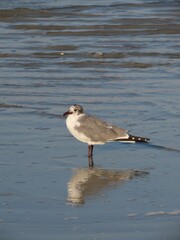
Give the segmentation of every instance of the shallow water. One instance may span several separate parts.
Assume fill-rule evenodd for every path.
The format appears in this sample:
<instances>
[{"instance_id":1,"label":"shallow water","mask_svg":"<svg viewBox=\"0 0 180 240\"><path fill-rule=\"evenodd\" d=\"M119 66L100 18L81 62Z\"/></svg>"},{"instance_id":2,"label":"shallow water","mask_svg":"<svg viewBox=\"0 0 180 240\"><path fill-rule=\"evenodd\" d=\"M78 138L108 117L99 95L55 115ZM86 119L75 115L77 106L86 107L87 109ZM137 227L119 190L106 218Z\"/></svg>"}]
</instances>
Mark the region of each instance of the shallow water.
<instances>
[{"instance_id":1,"label":"shallow water","mask_svg":"<svg viewBox=\"0 0 180 240\"><path fill-rule=\"evenodd\" d=\"M180 211L179 171L180 167L179 127L180 111L180 76L179 72L180 58L180 21L179 14L180 4L176 1L89 1L82 4L82 1L45 1L10 1L0 0L0 112L1 118L0 131L1 135L0 142L1 155L0 160L0 236L2 240L17 239L97 239L179 239ZM147 145L139 144L125 144L113 143L95 147L94 154L95 169L87 169L87 146L73 139L67 131L62 114L74 103L82 104L87 112L105 119L127 129L132 133L151 138L151 143Z\"/></svg>"}]
</instances>

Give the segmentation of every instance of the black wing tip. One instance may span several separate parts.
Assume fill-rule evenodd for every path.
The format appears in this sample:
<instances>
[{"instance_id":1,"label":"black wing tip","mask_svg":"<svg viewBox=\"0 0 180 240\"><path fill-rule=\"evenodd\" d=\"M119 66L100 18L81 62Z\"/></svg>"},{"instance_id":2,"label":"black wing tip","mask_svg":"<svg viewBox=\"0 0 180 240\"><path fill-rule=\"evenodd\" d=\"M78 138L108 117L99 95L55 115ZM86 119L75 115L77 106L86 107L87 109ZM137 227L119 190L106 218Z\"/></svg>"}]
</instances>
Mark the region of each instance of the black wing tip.
<instances>
[{"instance_id":1,"label":"black wing tip","mask_svg":"<svg viewBox=\"0 0 180 240\"><path fill-rule=\"evenodd\" d=\"M118 142L122 142L127 143L125 142L129 143L128 142L136 143L140 142L138 143L149 143L150 139L150 138L141 137L129 135L129 137L127 138L123 138L112 140L116 142L117 141Z\"/></svg>"},{"instance_id":2,"label":"black wing tip","mask_svg":"<svg viewBox=\"0 0 180 240\"><path fill-rule=\"evenodd\" d=\"M150 140L150 138L141 137L137 136L134 136L130 135L128 139L130 141L139 142L148 143Z\"/></svg>"}]
</instances>

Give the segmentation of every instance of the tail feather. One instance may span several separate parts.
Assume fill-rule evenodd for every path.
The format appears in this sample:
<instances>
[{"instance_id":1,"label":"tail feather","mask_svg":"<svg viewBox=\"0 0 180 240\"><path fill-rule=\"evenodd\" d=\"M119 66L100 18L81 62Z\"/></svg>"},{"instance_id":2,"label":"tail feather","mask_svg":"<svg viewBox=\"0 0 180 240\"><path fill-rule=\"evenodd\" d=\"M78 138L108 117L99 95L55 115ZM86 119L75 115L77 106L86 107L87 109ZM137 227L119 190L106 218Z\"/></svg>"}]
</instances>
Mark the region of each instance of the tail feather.
<instances>
[{"instance_id":1,"label":"tail feather","mask_svg":"<svg viewBox=\"0 0 180 240\"><path fill-rule=\"evenodd\" d=\"M128 138L121 139L123 138L119 139L114 140L116 141L123 142L136 142L149 143L147 142L151 139L148 138L136 136L130 135L129 136Z\"/></svg>"}]
</instances>

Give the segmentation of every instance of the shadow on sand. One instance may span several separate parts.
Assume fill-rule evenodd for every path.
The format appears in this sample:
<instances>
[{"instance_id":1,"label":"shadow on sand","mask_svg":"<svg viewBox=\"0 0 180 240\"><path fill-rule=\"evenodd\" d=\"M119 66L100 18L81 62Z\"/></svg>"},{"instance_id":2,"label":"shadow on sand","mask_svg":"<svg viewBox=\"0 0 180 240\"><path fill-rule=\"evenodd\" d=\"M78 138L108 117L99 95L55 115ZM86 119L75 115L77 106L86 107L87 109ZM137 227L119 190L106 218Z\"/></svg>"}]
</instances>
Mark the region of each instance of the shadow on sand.
<instances>
[{"instance_id":1,"label":"shadow on sand","mask_svg":"<svg viewBox=\"0 0 180 240\"><path fill-rule=\"evenodd\" d=\"M84 204L87 198L97 196L101 191L111 187L116 186L123 183L136 177L143 177L149 173L147 171L125 170L113 170L97 168L98 167L94 168L85 168L73 169L73 175L67 185L68 196L67 199L68 203L74 204L77 205Z\"/></svg>"}]
</instances>

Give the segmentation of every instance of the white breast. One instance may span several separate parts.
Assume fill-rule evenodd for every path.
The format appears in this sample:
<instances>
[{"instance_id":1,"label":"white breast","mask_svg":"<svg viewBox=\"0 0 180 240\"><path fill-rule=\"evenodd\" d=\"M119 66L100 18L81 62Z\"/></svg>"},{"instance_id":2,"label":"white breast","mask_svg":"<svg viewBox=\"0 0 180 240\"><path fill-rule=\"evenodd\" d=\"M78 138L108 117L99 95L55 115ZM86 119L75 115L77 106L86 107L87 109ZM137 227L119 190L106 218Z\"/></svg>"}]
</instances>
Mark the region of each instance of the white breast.
<instances>
[{"instance_id":1,"label":"white breast","mask_svg":"<svg viewBox=\"0 0 180 240\"><path fill-rule=\"evenodd\" d=\"M90 139L81 132L77 131L76 127L79 127L80 125L79 118L82 116L70 115L69 115L66 120L66 124L68 129L73 136L77 139L82 142L89 143L90 143Z\"/></svg>"}]
</instances>

